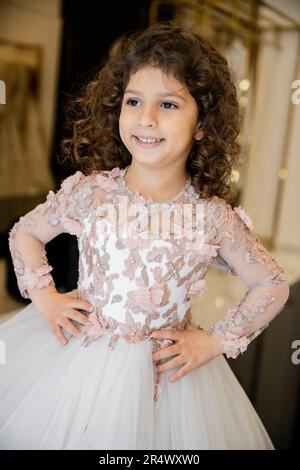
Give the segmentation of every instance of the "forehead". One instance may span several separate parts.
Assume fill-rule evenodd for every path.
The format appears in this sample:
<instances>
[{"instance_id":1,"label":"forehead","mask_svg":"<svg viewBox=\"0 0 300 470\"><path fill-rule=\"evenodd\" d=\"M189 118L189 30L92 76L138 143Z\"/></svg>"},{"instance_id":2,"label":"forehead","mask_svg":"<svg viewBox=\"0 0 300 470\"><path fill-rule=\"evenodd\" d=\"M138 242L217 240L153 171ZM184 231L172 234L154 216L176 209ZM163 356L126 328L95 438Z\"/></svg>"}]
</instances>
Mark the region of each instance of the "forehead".
<instances>
[{"instance_id":1,"label":"forehead","mask_svg":"<svg viewBox=\"0 0 300 470\"><path fill-rule=\"evenodd\" d=\"M167 93L175 93L182 97L186 97L189 93L187 88L185 84L179 81L171 74L167 74L163 72L160 68L151 66L146 66L131 74L127 85L125 91L125 93L131 89L132 89L136 92L139 91L144 93L150 91L159 95Z\"/></svg>"}]
</instances>

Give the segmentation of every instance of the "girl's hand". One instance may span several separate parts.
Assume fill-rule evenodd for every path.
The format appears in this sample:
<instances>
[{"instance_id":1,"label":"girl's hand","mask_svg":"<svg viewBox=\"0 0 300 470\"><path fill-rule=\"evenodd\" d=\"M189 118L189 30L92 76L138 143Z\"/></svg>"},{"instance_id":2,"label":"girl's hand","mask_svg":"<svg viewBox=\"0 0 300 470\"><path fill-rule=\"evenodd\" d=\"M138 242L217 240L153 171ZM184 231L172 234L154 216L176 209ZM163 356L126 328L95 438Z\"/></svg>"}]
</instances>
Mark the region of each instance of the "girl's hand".
<instances>
[{"instance_id":1,"label":"girl's hand","mask_svg":"<svg viewBox=\"0 0 300 470\"><path fill-rule=\"evenodd\" d=\"M161 349L152 353L152 358L155 362L168 357L176 355L177 356L162 364L157 366L158 373L168 370L180 365L184 365L178 371L169 378L169 382L173 382L181 378L193 369L202 366L221 354L223 350L221 340L217 335L209 335L208 332L189 325L186 329L182 331L167 329L153 331L151 335L154 338L176 340L175 344Z\"/></svg>"},{"instance_id":2,"label":"girl's hand","mask_svg":"<svg viewBox=\"0 0 300 470\"><path fill-rule=\"evenodd\" d=\"M62 332L62 327L72 335L77 337L81 335L80 330L73 325L70 319L85 325L88 320L87 316L77 310L83 310L89 312L93 311L93 306L88 302L78 298L76 290L62 294L53 289L53 290L42 296L40 301L35 300L35 304L44 317L47 323L58 339L60 341L65 345L69 342Z\"/></svg>"}]
</instances>

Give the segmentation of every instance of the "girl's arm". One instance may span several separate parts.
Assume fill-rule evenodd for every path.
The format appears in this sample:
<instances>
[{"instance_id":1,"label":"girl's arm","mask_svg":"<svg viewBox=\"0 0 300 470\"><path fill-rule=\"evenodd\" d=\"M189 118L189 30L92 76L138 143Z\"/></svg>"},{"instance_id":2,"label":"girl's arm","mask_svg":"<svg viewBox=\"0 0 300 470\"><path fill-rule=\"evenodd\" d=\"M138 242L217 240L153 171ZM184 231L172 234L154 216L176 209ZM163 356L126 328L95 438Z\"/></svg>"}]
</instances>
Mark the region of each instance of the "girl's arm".
<instances>
[{"instance_id":1,"label":"girl's arm","mask_svg":"<svg viewBox=\"0 0 300 470\"><path fill-rule=\"evenodd\" d=\"M49 191L46 201L19 219L12 228L9 234L9 246L16 276L21 295L25 298L38 298L40 289L51 292L55 289L54 282L51 274L52 268L48 263L45 248L45 244L54 238L59 234L64 232L79 236L80 230L80 191L85 177L79 170L77 172L63 181L60 188L56 193Z\"/></svg>"},{"instance_id":2,"label":"girl's arm","mask_svg":"<svg viewBox=\"0 0 300 470\"><path fill-rule=\"evenodd\" d=\"M256 236L251 233L252 225L251 219L240 207L232 209L223 199L215 197L212 215L217 225L218 240L220 248L219 255L232 273L240 277L248 289L240 300L219 320L210 328L210 334L216 334L222 339L223 351L227 357L235 358L241 353L245 351L252 340L256 338L283 309L289 296L289 288L284 270L274 259Z\"/></svg>"}]
</instances>

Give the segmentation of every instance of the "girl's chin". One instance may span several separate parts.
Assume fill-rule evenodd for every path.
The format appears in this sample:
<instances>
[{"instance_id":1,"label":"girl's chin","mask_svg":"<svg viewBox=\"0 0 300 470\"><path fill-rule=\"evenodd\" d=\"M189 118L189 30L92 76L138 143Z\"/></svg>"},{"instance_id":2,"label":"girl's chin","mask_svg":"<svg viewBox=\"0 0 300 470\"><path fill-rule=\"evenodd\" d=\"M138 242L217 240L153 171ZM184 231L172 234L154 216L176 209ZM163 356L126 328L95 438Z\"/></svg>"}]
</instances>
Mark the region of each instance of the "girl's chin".
<instances>
[{"instance_id":1,"label":"girl's chin","mask_svg":"<svg viewBox=\"0 0 300 470\"><path fill-rule=\"evenodd\" d=\"M155 161L157 162L162 160L163 158L162 154L160 153L155 154L154 152L150 154L150 153L147 152L141 153L135 151L131 153L132 157L137 161L142 162L140 163L145 162Z\"/></svg>"}]
</instances>

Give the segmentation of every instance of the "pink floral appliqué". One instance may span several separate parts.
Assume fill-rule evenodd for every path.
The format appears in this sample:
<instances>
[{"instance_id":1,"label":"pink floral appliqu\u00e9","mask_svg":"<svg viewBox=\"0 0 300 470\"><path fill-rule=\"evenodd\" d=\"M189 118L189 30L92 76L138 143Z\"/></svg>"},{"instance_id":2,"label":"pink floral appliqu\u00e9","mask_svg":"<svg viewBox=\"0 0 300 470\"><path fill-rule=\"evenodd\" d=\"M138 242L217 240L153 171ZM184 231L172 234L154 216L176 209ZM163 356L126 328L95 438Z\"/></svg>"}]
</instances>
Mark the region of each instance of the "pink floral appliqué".
<instances>
[{"instance_id":1,"label":"pink floral appliqu\u00e9","mask_svg":"<svg viewBox=\"0 0 300 470\"><path fill-rule=\"evenodd\" d=\"M250 230L254 229L253 228L253 223L251 219L241 207L240 205L239 207L235 207L234 210L245 224L249 229Z\"/></svg>"},{"instance_id":2,"label":"pink floral appliqu\u00e9","mask_svg":"<svg viewBox=\"0 0 300 470\"><path fill-rule=\"evenodd\" d=\"M109 171L107 170L103 171L99 174L96 176L96 180L99 187L101 187L104 191L109 192L118 188L119 187L118 183L114 180L120 173L120 169L121 168L117 167Z\"/></svg>"},{"instance_id":3,"label":"pink floral appliqu\u00e9","mask_svg":"<svg viewBox=\"0 0 300 470\"><path fill-rule=\"evenodd\" d=\"M135 291L128 292L127 297L127 305L133 309L136 309L148 312L150 312L156 307L162 304L162 302L167 300L168 292L165 285L164 284L158 285L148 288L141 288Z\"/></svg>"},{"instance_id":4,"label":"pink floral appliqu\u00e9","mask_svg":"<svg viewBox=\"0 0 300 470\"><path fill-rule=\"evenodd\" d=\"M201 246L198 251L190 250L194 252L192 256L192 260L191 265L196 265L197 263L206 261L211 259L212 258L217 256L218 252L219 251L217 251L220 246L221 245L210 244L206 243Z\"/></svg>"},{"instance_id":5,"label":"pink floral appliqu\u00e9","mask_svg":"<svg viewBox=\"0 0 300 470\"><path fill-rule=\"evenodd\" d=\"M53 268L49 265L42 265L42 266L38 268L34 271L30 268L26 266L24 272L24 274L22 280L24 284L25 284L27 289L36 288L40 288L48 286L52 279L51 275L47 275L52 271Z\"/></svg>"},{"instance_id":6,"label":"pink floral appliqu\u00e9","mask_svg":"<svg viewBox=\"0 0 300 470\"><path fill-rule=\"evenodd\" d=\"M88 317L88 321L84 327L84 328L81 333L81 335L92 336L95 340L103 335L108 333L108 328L100 322L96 312L92 312Z\"/></svg>"},{"instance_id":7,"label":"pink floral appliqu\u00e9","mask_svg":"<svg viewBox=\"0 0 300 470\"><path fill-rule=\"evenodd\" d=\"M73 187L77 185L83 175L81 171L77 171L75 174L70 176L65 179L61 185L61 189L62 188L64 193L66 194L70 194L72 191Z\"/></svg>"},{"instance_id":8,"label":"pink floral appliqu\u00e9","mask_svg":"<svg viewBox=\"0 0 300 470\"><path fill-rule=\"evenodd\" d=\"M225 331L227 332L224 332L223 343L223 352L226 356L227 358L231 358L235 359L241 353L245 352L250 342L250 340L245 336L240 337L238 334L233 333L229 331Z\"/></svg>"}]
</instances>

